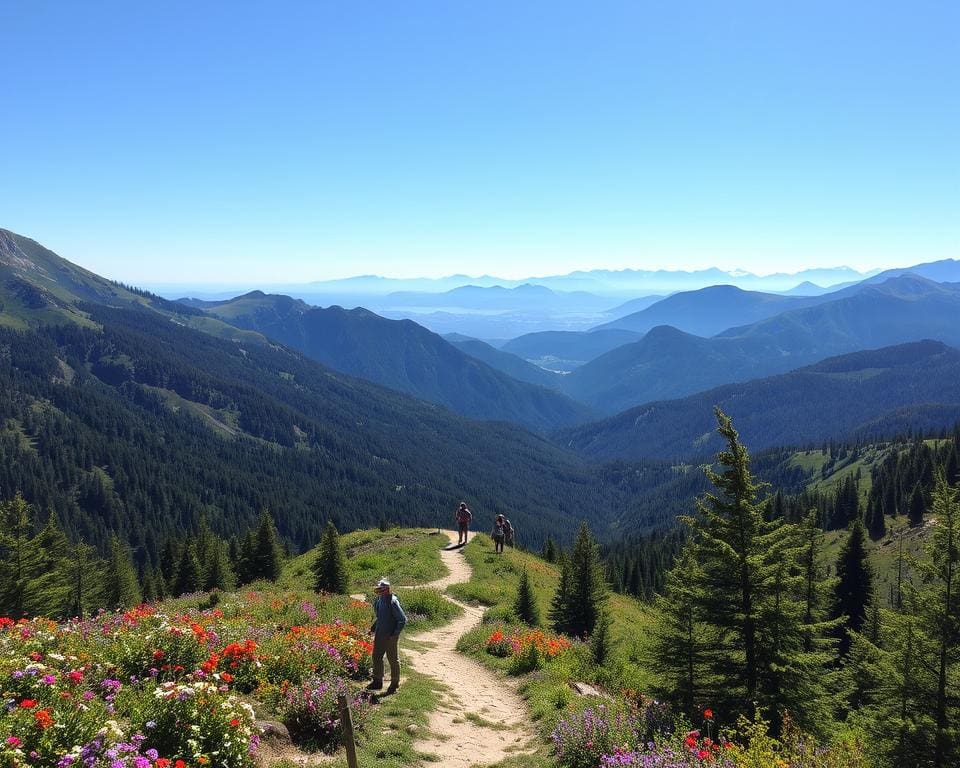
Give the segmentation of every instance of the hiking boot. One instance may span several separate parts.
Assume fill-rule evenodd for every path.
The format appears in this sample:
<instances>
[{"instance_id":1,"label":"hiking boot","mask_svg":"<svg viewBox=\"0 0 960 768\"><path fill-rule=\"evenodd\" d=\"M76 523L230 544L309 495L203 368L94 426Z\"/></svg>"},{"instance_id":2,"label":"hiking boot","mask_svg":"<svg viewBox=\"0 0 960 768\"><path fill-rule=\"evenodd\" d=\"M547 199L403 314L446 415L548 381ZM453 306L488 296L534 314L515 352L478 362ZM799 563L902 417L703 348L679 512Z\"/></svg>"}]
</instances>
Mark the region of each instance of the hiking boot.
<instances>
[{"instance_id":1,"label":"hiking boot","mask_svg":"<svg viewBox=\"0 0 960 768\"><path fill-rule=\"evenodd\" d=\"M383 687L383 682L371 681L365 688L365 690L376 691L380 691Z\"/></svg>"},{"instance_id":2,"label":"hiking boot","mask_svg":"<svg viewBox=\"0 0 960 768\"><path fill-rule=\"evenodd\" d=\"M392 682L388 687L384 693L387 695L394 694L398 688L398 684Z\"/></svg>"}]
</instances>

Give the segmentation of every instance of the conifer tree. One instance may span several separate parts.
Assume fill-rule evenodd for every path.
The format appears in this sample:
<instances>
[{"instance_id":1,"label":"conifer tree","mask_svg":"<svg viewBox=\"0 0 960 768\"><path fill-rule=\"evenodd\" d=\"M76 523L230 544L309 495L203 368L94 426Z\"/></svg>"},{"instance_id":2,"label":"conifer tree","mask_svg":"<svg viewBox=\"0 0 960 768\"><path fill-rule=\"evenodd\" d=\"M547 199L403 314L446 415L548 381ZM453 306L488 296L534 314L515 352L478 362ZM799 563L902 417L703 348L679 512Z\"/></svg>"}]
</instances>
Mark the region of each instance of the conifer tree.
<instances>
[{"instance_id":1,"label":"conifer tree","mask_svg":"<svg viewBox=\"0 0 960 768\"><path fill-rule=\"evenodd\" d=\"M313 565L314 581L314 590L318 592L325 592L333 594L346 594L348 590L349 578L348 566L337 529L332 521L328 521L324 530L320 544L318 553Z\"/></svg>"},{"instance_id":2,"label":"conifer tree","mask_svg":"<svg viewBox=\"0 0 960 768\"><path fill-rule=\"evenodd\" d=\"M107 608L128 608L138 605L141 601L141 592L129 547L121 542L115 534L110 539L108 557L105 573L104 598Z\"/></svg>"},{"instance_id":3,"label":"conifer tree","mask_svg":"<svg viewBox=\"0 0 960 768\"><path fill-rule=\"evenodd\" d=\"M282 551L271 515L268 510L264 509L261 514L257 529L253 538L253 548L250 556L248 580L264 579L274 582L280 575L282 563Z\"/></svg>"},{"instance_id":4,"label":"conifer tree","mask_svg":"<svg viewBox=\"0 0 960 768\"><path fill-rule=\"evenodd\" d=\"M551 624L555 631L567 634L569 627L569 618L571 611L572 594L571 581L571 569L569 557L562 552L559 557L560 572L557 590L552 599L548 614Z\"/></svg>"},{"instance_id":5,"label":"conifer tree","mask_svg":"<svg viewBox=\"0 0 960 768\"><path fill-rule=\"evenodd\" d=\"M207 591L215 590L230 591L236 587L236 578L229 559L226 543L214 537L208 548L209 556L203 588Z\"/></svg>"},{"instance_id":6,"label":"conifer tree","mask_svg":"<svg viewBox=\"0 0 960 768\"><path fill-rule=\"evenodd\" d=\"M567 578L564 584L563 566L561 570L561 586L558 590L551 612L551 618L557 631L579 637L590 635L595 627L607 595L607 587L597 549L585 521L580 528L574 545L565 563L567 570Z\"/></svg>"},{"instance_id":7,"label":"conifer tree","mask_svg":"<svg viewBox=\"0 0 960 768\"><path fill-rule=\"evenodd\" d=\"M32 534L32 523L29 504L18 491L14 499L0 503L0 582L0 614L16 618L25 617L32 598L31 591L34 578L39 572L41 565L41 554Z\"/></svg>"},{"instance_id":8,"label":"conifer tree","mask_svg":"<svg viewBox=\"0 0 960 768\"><path fill-rule=\"evenodd\" d=\"M46 523L34 540L38 554L37 571L32 580L27 610L28 615L60 617L63 613L69 591L69 584L64 554L69 548L69 541L60 526L56 516L51 509Z\"/></svg>"},{"instance_id":9,"label":"conifer tree","mask_svg":"<svg viewBox=\"0 0 960 768\"><path fill-rule=\"evenodd\" d=\"M837 629L838 621L829 621L833 600L834 580L826 577L826 566L824 562L824 535L817 523L817 510L811 510L803 520L799 529L800 542L799 559L799 566L802 570L803 623L805 627L804 650L810 652L818 649L831 651L835 643L827 637Z\"/></svg>"},{"instance_id":10,"label":"conifer tree","mask_svg":"<svg viewBox=\"0 0 960 768\"><path fill-rule=\"evenodd\" d=\"M551 537L548 535L544 544L542 555L543 559L550 563L555 563L557 560L557 551L556 546Z\"/></svg>"},{"instance_id":11,"label":"conifer tree","mask_svg":"<svg viewBox=\"0 0 960 768\"><path fill-rule=\"evenodd\" d=\"M605 608L601 608L596 624L590 638L590 647L591 653L594 663L598 666L602 666L610 655L612 640L610 630L611 621L609 611Z\"/></svg>"},{"instance_id":12,"label":"conifer tree","mask_svg":"<svg viewBox=\"0 0 960 768\"><path fill-rule=\"evenodd\" d=\"M957 489L948 486L943 473L937 473L933 498L933 534L924 546L925 556L916 562L915 566L920 576L919 583L911 589L913 608L920 620L920 629L925 641L923 645L929 650L926 666L933 671L934 687L924 701L934 724L932 764L934 768L960 765L960 748L957 744L957 723L960 718L960 703L955 690L956 681L960 680L960 507Z\"/></svg>"},{"instance_id":13,"label":"conifer tree","mask_svg":"<svg viewBox=\"0 0 960 768\"><path fill-rule=\"evenodd\" d=\"M176 571L176 575L171 592L172 597L197 592L203 589L203 573L192 541L184 547Z\"/></svg>"},{"instance_id":14,"label":"conifer tree","mask_svg":"<svg viewBox=\"0 0 960 768\"><path fill-rule=\"evenodd\" d=\"M865 540L865 529L860 521L856 520L851 528L848 538L841 551L836 564L837 581L835 591L835 604L832 616L841 621L838 631L839 645L839 655L844 658L849 650L850 642L848 631L860 632L863 627L868 607L873 597L873 575L869 564Z\"/></svg>"},{"instance_id":15,"label":"conifer tree","mask_svg":"<svg viewBox=\"0 0 960 768\"><path fill-rule=\"evenodd\" d=\"M144 603L152 603L158 600L153 568L148 566L144 570L140 580L142 598Z\"/></svg>"},{"instance_id":16,"label":"conifer tree","mask_svg":"<svg viewBox=\"0 0 960 768\"><path fill-rule=\"evenodd\" d=\"M682 713L691 718L711 695L707 675L707 657L709 652L716 648L715 635L702 621L700 595L695 586L701 579L692 543L688 543L681 552L672 569L667 573L664 593L655 598L654 613L657 618L652 630L651 665L656 674L656 691L658 695L674 704Z\"/></svg>"},{"instance_id":17,"label":"conifer tree","mask_svg":"<svg viewBox=\"0 0 960 768\"><path fill-rule=\"evenodd\" d=\"M826 694L822 679L826 658L822 649L805 650L807 636L818 629L804 623L803 583L797 527L779 520L765 520L765 505L759 495L763 486L753 480L747 451L728 416L717 407L718 430L727 445L716 457L724 471L705 470L716 492L709 492L698 502L699 518L685 518L692 531L695 557L700 567L693 587L702 609L702 620L718 634L719 650L708 657L710 676L717 684L718 701L729 712L750 713L755 704L776 728L781 712L788 709L800 726L820 730Z\"/></svg>"},{"instance_id":18,"label":"conifer tree","mask_svg":"<svg viewBox=\"0 0 960 768\"><path fill-rule=\"evenodd\" d=\"M527 569L525 567L521 572L516 595L513 607L513 612L519 620L531 626L538 626L540 623L539 609L536 603L536 599L531 586Z\"/></svg>"},{"instance_id":19,"label":"conifer tree","mask_svg":"<svg viewBox=\"0 0 960 768\"><path fill-rule=\"evenodd\" d=\"M105 584L104 574L105 564L92 546L87 545L80 540L69 546L68 553L65 559L65 571L68 589L64 612L66 616L82 618L92 610L103 605L104 601L103 595Z\"/></svg>"}]
</instances>

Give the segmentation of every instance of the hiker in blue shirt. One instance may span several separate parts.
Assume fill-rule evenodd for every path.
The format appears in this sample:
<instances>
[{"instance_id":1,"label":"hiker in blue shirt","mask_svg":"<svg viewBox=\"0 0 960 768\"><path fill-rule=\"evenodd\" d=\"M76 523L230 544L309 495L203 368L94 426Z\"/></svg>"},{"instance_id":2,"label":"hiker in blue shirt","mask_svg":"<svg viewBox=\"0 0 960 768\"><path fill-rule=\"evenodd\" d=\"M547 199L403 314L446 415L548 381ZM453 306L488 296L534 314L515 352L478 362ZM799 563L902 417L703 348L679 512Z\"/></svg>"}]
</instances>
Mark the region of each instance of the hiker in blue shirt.
<instances>
[{"instance_id":1,"label":"hiker in blue shirt","mask_svg":"<svg viewBox=\"0 0 960 768\"><path fill-rule=\"evenodd\" d=\"M398 651L399 636L406 623L407 619L396 595L392 594L390 581L382 578L374 588L377 597L373 600L374 621L369 630L374 636L372 658L373 670L371 683L367 686L367 690L380 690L383 686L384 667L383 658L385 654L389 663L391 676L390 684L385 693L390 694L395 692L399 684L400 670Z\"/></svg>"}]
</instances>

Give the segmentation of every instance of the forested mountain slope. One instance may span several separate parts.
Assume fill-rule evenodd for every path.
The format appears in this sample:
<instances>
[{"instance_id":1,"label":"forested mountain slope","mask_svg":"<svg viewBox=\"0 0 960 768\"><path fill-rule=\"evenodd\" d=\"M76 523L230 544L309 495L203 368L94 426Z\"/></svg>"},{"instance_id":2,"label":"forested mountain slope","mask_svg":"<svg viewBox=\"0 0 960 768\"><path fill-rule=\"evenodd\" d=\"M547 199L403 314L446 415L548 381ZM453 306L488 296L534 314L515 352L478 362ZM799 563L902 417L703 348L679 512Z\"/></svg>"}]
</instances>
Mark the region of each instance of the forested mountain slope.
<instances>
[{"instance_id":1,"label":"forested mountain slope","mask_svg":"<svg viewBox=\"0 0 960 768\"><path fill-rule=\"evenodd\" d=\"M594 415L589 408L555 391L516 379L461 351L436 334L409 320L390 320L361 308L348 310L336 306L327 308L313 307L285 296L268 295L256 291L229 301L202 304L206 312L239 327L256 331L301 351L309 357L333 368L445 406L471 418L509 421L539 431L581 423Z\"/></svg>"},{"instance_id":2,"label":"forested mountain slope","mask_svg":"<svg viewBox=\"0 0 960 768\"><path fill-rule=\"evenodd\" d=\"M960 419L960 351L939 342L926 341L839 356L783 375L719 387L676 400L652 402L597 423L558 433L558 442L597 459L659 457L707 457L718 450L716 433L711 429L714 405L733 416L745 443L755 450L781 445L803 445L858 435L883 436L911 429L936 429L953 425Z\"/></svg>"},{"instance_id":3,"label":"forested mountain slope","mask_svg":"<svg viewBox=\"0 0 960 768\"><path fill-rule=\"evenodd\" d=\"M347 530L386 521L427 526L449 522L455 502L464 497L477 512L479 525L496 511L509 512L528 542L538 542L549 532L572 530L577 519L590 518L600 526L627 503L628 492L572 455L522 430L505 424L473 422L435 406L332 371L285 347L225 341L187 328L151 310L122 310L87 304L80 308L100 330L65 325L32 331L0 330L0 498L12 498L18 489L39 509L54 509L68 533L102 544L109 530L128 538L140 560L154 561L165 534L189 530L203 513L217 532L228 536L249 526L263 506L272 510L282 536L296 547L314 545L327 518Z\"/></svg>"}]
</instances>

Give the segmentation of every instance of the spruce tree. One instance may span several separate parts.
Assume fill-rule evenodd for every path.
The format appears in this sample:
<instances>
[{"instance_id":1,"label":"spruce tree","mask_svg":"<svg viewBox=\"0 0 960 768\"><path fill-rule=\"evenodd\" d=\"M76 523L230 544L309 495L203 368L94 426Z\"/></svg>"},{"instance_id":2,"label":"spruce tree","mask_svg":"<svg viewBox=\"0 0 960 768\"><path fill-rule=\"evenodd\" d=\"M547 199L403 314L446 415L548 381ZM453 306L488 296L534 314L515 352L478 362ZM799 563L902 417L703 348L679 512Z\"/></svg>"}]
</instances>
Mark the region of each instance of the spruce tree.
<instances>
[{"instance_id":1,"label":"spruce tree","mask_svg":"<svg viewBox=\"0 0 960 768\"><path fill-rule=\"evenodd\" d=\"M552 599L548 614L551 624L555 631L569 634L572 596L571 579L571 568L569 557L562 553L559 558L560 571L557 589Z\"/></svg>"},{"instance_id":2,"label":"spruce tree","mask_svg":"<svg viewBox=\"0 0 960 768\"><path fill-rule=\"evenodd\" d=\"M612 644L612 639L610 630L611 620L609 611L605 608L601 608L600 613L598 617L593 632L590 636L590 645L591 655L596 666L602 666L609 656Z\"/></svg>"},{"instance_id":3,"label":"spruce tree","mask_svg":"<svg viewBox=\"0 0 960 768\"><path fill-rule=\"evenodd\" d=\"M236 585L236 579L228 555L228 545L215 537L208 547L209 556L203 588L207 591L217 590L222 591L232 591Z\"/></svg>"},{"instance_id":4,"label":"spruce tree","mask_svg":"<svg viewBox=\"0 0 960 768\"><path fill-rule=\"evenodd\" d=\"M937 473L933 498L933 534L924 545L925 556L914 564L920 578L918 584L911 588L913 609L918 617L924 648L928 650L925 664L933 673L933 688L923 700L934 726L931 765L935 768L960 765L960 747L957 743L960 706L955 687L960 678L960 506L957 489L949 487L943 474Z\"/></svg>"},{"instance_id":5,"label":"spruce tree","mask_svg":"<svg viewBox=\"0 0 960 768\"><path fill-rule=\"evenodd\" d=\"M153 569L149 566L144 569L140 582L142 598L144 603L152 603L158 600Z\"/></svg>"},{"instance_id":6,"label":"spruce tree","mask_svg":"<svg viewBox=\"0 0 960 768\"><path fill-rule=\"evenodd\" d=\"M104 579L105 564L94 548L78 540L69 546L65 564L65 572L68 584L68 589L64 610L65 616L82 618L97 607L103 607L104 601L105 577Z\"/></svg>"},{"instance_id":7,"label":"spruce tree","mask_svg":"<svg viewBox=\"0 0 960 768\"><path fill-rule=\"evenodd\" d=\"M513 607L513 611L516 617L521 621L531 626L538 626L540 623L539 609L536 603L536 599L531 586L527 569L525 567L521 572L516 595Z\"/></svg>"},{"instance_id":8,"label":"spruce tree","mask_svg":"<svg viewBox=\"0 0 960 768\"><path fill-rule=\"evenodd\" d=\"M175 597L185 594L195 593L203 589L203 573L192 541L183 548L171 591L171 595Z\"/></svg>"},{"instance_id":9,"label":"spruce tree","mask_svg":"<svg viewBox=\"0 0 960 768\"><path fill-rule=\"evenodd\" d=\"M104 592L104 598L107 608L128 608L138 605L142 600L139 584L129 548L126 544L120 542L117 536L113 535L110 539L108 557L105 573Z\"/></svg>"},{"instance_id":10,"label":"spruce tree","mask_svg":"<svg viewBox=\"0 0 960 768\"><path fill-rule=\"evenodd\" d=\"M702 606L700 594L695 585L702 581L692 543L688 543L677 558L673 568L667 573L664 593L655 597L654 608L655 622L652 629L652 642L649 662L655 673L655 691L659 697L668 700L682 713L692 719L702 704L713 698L708 677L707 656L716 646L716 635L701 619Z\"/></svg>"},{"instance_id":11,"label":"spruce tree","mask_svg":"<svg viewBox=\"0 0 960 768\"><path fill-rule=\"evenodd\" d=\"M346 594L348 590L349 578L348 566L337 529L332 521L328 521L324 530L317 555L313 565L314 581L314 591L334 594Z\"/></svg>"},{"instance_id":12,"label":"spruce tree","mask_svg":"<svg viewBox=\"0 0 960 768\"><path fill-rule=\"evenodd\" d=\"M0 503L0 573L0 614L16 618L26 617L32 597L33 583L41 568L42 558L38 543L34 540L30 506L18 491L14 499Z\"/></svg>"},{"instance_id":13,"label":"spruce tree","mask_svg":"<svg viewBox=\"0 0 960 768\"><path fill-rule=\"evenodd\" d=\"M597 548L585 521L580 528L574 545L561 570L561 584L551 610L551 618L557 631L577 637L589 636L594 629L607 596L607 587ZM564 565L568 571L564 580Z\"/></svg>"},{"instance_id":14,"label":"spruce tree","mask_svg":"<svg viewBox=\"0 0 960 768\"><path fill-rule=\"evenodd\" d=\"M717 407L718 430L727 445L716 458L723 471L705 470L716 491L707 493L698 503L699 517L685 519L692 530L695 557L700 567L693 587L702 609L702 620L716 632L719 640L716 652L708 657L709 677L717 683L717 701L727 712L752 714L755 705L776 729L782 712L788 710L801 727L819 729L823 727L825 653L820 649L806 650L808 636L817 634L817 627L804 624L803 580L799 560L802 548L797 526L765 518L766 502L759 498L763 486L753 480L747 451L728 416Z\"/></svg>"},{"instance_id":15,"label":"spruce tree","mask_svg":"<svg viewBox=\"0 0 960 768\"><path fill-rule=\"evenodd\" d=\"M839 654L841 658L847 655L850 645L849 631L860 632L863 627L868 607L873 597L873 574L867 557L865 530L861 522L857 519L851 528L848 538L841 551L836 564L837 581L835 591L835 603L832 616L841 621L837 632L839 640Z\"/></svg>"},{"instance_id":16,"label":"spruce tree","mask_svg":"<svg viewBox=\"0 0 960 768\"><path fill-rule=\"evenodd\" d=\"M544 544L542 555L543 559L550 563L555 563L557 560L557 548L551 537L548 535Z\"/></svg>"},{"instance_id":17,"label":"spruce tree","mask_svg":"<svg viewBox=\"0 0 960 768\"><path fill-rule=\"evenodd\" d=\"M248 580L264 579L271 581L276 581L280 574L282 565L282 551L271 515L268 510L264 509L261 514L257 528L253 538L253 548L250 556Z\"/></svg>"},{"instance_id":18,"label":"spruce tree","mask_svg":"<svg viewBox=\"0 0 960 768\"><path fill-rule=\"evenodd\" d=\"M26 610L29 615L60 617L63 613L69 591L69 582L64 553L69 549L69 541L60 526L55 514L51 509L46 523L34 540L39 556L37 566L37 572L33 578Z\"/></svg>"}]
</instances>

